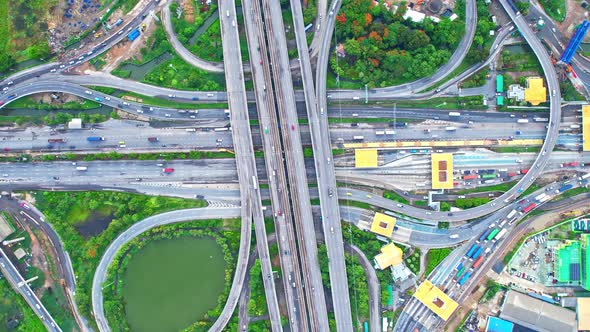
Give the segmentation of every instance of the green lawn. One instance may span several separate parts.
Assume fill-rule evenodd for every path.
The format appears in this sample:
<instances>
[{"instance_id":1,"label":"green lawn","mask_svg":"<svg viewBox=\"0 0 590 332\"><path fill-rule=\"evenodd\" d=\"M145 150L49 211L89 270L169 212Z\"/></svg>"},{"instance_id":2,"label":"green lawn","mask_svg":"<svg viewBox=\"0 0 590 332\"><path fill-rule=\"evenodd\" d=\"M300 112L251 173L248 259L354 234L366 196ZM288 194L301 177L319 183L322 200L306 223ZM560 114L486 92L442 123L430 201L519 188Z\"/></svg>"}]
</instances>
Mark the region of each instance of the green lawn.
<instances>
[{"instance_id":1,"label":"green lawn","mask_svg":"<svg viewBox=\"0 0 590 332\"><path fill-rule=\"evenodd\" d=\"M431 249L427 252L426 259L426 267L425 276L428 276L434 269L441 262L451 253L452 249L450 248L442 248L438 249Z\"/></svg>"},{"instance_id":2,"label":"green lawn","mask_svg":"<svg viewBox=\"0 0 590 332\"><path fill-rule=\"evenodd\" d=\"M403 197L395 192L391 191L386 191L383 193L383 197L391 200L399 202L403 204L408 204L408 200Z\"/></svg>"},{"instance_id":3,"label":"green lawn","mask_svg":"<svg viewBox=\"0 0 590 332\"><path fill-rule=\"evenodd\" d=\"M20 98L7 105L6 108L11 109L16 109L21 108L43 110L82 110L98 108L102 105L94 101L88 100L84 100L80 102L69 102L62 104L51 104L39 103L29 96Z\"/></svg>"},{"instance_id":4,"label":"green lawn","mask_svg":"<svg viewBox=\"0 0 590 332\"><path fill-rule=\"evenodd\" d=\"M229 107L227 103L207 103L181 102L153 97L139 94L131 92L125 92L120 96L129 96L142 99L142 103L155 106L168 107L179 109L210 109L215 108L224 109L228 109Z\"/></svg>"}]
</instances>

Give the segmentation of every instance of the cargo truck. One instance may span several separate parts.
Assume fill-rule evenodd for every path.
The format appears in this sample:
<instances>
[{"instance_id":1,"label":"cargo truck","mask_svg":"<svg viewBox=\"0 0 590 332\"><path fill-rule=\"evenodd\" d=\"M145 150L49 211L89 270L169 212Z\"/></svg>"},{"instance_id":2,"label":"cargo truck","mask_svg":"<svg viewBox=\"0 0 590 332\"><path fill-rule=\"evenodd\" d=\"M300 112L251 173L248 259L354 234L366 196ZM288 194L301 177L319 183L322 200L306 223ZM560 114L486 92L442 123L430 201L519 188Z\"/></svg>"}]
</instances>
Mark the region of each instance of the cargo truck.
<instances>
[{"instance_id":1,"label":"cargo truck","mask_svg":"<svg viewBox=\"0 0 590 332\"><path fill-rule=\"evenodd\" d=\"M464 276L463 276L459 282L459 285L463 285L468 279L470 276L470 272L466 272Z\"/></svg>"},{"instance_id":2,"label":"cargo truck","mask_svg":"<svg viewBox=\"0 0 590 332\"><path fill-rule=\"evenodd\" d=\"M492 231L492 229L488 229L483 233L482 233L478 240L478 242L480 242L484 241L487 237Z\"/></svg>"},{"instance_id":3,"label":"cargo truck","mask_svg":"<svg viewBox=\"0 0 590 332\"><path fill-rule=\"evenodd\" d=\"M536 203L531 203L522 210L522 213L525 214L533 210L537 205Z\"/></svg>"},{"instance_id":4,"label":"cargo truck","mask_svg":"<svg viewBox=\"0 0 590 332\"><path fill-rule=\"evenodd\" d=\"M78 171L86 171L88 168L85 166L77 166L76 169Z\"/></svg>"},{"instance_id":5,"label":"cargo truck","mask_svg":"<svg viewBox=\"0 0 590 332\"><path fill-rule=\"evenodd\" d=\"M477 269L482 263L484 259L485 256L480 256L474 263L471 268L471 270Z\"/></svg>"},{"instance_id":6,"label":"cargo truck","mask_svg":"<svg viewBox=\"0 0 590 332\"><path fill-rule=\"evenodd\" d=\"M477 250L478 246L475 244L473 244L471 248L469 250L466 255L467 258L471 257L476 250Z\"/></svg>"},{"instance_id":7,"label":"cargo truck","mask_svg":"<svg viewBox=\"0 0 590 332\"><path fill-rule=\"evenodd\" d=\"M562 193L567 190L571 189L573 186L573 184L567 184L565 185L564 185L555 191L557 193Z\"/></svg>"},{"instance_id":8,"label":"cargo truck","mask_svg":"<svg viewBox=\"0 0 590 332\"><path fill-rule=\"evenodd\" d=\"M55 138L53 139L48 139L48 143L65 143L66 141L66 139L60 138Z\"/></svg>"},{"instance_id":9,"label":"cargo truck","mask_svg":"<svg viewBox=\"0 0 590 332\"><path fill-rule=\"evenodd\" d=\"M499 241L508 231L507 229L501 229L503 230L499 232L494 239L493 242Z\"/></svg>"},{"instance_id":10,"label":"cargo truck","mask_svg":"<svg viewBox=\"0 0 590 332\"><path fill-rule=\"evenodd\" d=\"M148 141L151 142L158 142L159 140L159 138L157 137L148 137Z\"/></svg>"},{"instance_id":11,"label":"cargo truck","mask_svg":"<svg viewBox=\"0 0 590 332\"><path fill-rule=\"evenodd\" d=\"M444 129L447 131L456 131L457 128L453 126L449 126Z\"/></svg>"},{"instance_id":12,"label":"cargo truck","mask_svg":"<svg viewBox=\"0 0 590 332\"><path fill-rule=\"evenodd\" d=\"M483 248L481 247L479 247L477 251L473 254L472 259L476 259L479 258L479 257L483 251Z\"/></svg>"}]
</instances>

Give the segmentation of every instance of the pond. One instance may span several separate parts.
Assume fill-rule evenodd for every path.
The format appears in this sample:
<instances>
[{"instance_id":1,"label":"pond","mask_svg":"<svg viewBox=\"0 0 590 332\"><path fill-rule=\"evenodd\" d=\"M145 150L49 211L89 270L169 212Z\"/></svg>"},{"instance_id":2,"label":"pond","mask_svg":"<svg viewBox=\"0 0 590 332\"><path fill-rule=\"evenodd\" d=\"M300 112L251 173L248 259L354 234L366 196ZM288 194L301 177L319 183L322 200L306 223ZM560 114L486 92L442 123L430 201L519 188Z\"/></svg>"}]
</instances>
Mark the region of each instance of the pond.
<instances>
[{"instance_id":1,"label":"pond","mask_svg":"<svg viewBox=\"0 0 590 332\"><path fill-rule=\"evenodd\" d=\"M123 276L123 284L122 293L126 308L127 321L131 331L144 332L177 332L187 327L198 320L203 318L207 312L215 307L218 299L224 288L225 269L226 265L221 248L214 239L207 237L200 238L187 236L176 239L168 239L151 241L132 257Z\"/></svg>"}]
</instances>

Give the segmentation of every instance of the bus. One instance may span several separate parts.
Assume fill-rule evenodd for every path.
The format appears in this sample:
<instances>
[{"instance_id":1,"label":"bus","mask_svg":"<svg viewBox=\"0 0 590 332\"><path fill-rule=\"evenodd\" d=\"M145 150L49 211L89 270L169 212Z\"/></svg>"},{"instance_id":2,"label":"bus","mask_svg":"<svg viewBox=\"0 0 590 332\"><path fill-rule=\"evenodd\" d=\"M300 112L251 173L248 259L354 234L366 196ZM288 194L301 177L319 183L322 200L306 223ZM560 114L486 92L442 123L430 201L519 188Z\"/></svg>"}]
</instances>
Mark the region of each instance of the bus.
<instances>
[{"instance_id":1,"label":"bus","mask_svg":"<svg viewBox=\"0 0 590 332\"><path fill-rule=\"evenodd\" d=\"M311 23L307 25L304 30L306 32L313 27L313 23Z\"/></svg>"},{"instance_id":2,"label":"bus","mask_svg":"<svg viewBox=\"0 0 590 332\"><path fill-rule=\"evenodd\" d=\"M449 112L449 117L459 117L462 115L458 112Z\"/></svg>"},{"instance_id":3,"label":"bus","mask_svg":"<svg viewBox=\"0 0 590 332\"><path fill-rule=\"evenodd\" d=\"M353 136L353 140L361 141L364 140L364 136Z\"/></svg>"},{"instance_id":4,"label":"bus","mask_svg":"<svg viewBox=\"0 0 590 332\"><path fill-rule=\"evenodd\" d=\"M492 232L487 236L486 240L489 241L495 238L495 237L499 232L500 231L496 228L494 228Z\"/></svg>"},{"instance_id":5,"label":"bus","mask_svg":"<svg viewBox=\"0 0 590 332\"><path fill-rule=\"evenodd\" d=\"M490 179L498 177L494 174L485 174L480 177L483 179Z\"/></svg>"}]
</instances>

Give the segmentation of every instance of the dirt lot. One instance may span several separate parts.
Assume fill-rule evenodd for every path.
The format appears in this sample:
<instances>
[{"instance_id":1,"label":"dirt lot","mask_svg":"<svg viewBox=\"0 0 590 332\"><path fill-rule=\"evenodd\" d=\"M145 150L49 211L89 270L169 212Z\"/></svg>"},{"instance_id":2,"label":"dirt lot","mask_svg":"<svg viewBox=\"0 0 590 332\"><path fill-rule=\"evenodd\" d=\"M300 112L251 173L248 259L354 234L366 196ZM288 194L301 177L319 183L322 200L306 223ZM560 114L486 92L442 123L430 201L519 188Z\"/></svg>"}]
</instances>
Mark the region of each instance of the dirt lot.
<instances>
[{"instance_id":1,"label":"dirt lot","mask_svg":"<svg viewBox=\"0 0 590 332\"><path fill-rule=\"evenodd\" d=\"M133 42L123 42L118 44L107 52L105 57L106 65L100 70L107 73L109 73L115 69L123 62L134 57L141 61L141 54L139 51L146 46L147 41L156 29L156 25L153 19L149 19L145 21L146 27L139 38Z\"/></svg>"}]
</instances>

